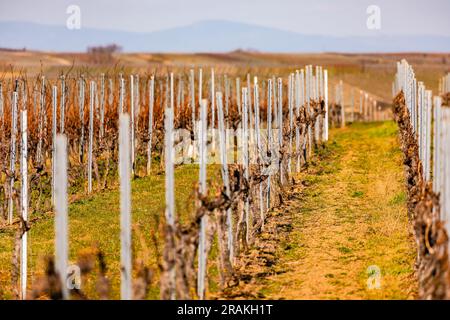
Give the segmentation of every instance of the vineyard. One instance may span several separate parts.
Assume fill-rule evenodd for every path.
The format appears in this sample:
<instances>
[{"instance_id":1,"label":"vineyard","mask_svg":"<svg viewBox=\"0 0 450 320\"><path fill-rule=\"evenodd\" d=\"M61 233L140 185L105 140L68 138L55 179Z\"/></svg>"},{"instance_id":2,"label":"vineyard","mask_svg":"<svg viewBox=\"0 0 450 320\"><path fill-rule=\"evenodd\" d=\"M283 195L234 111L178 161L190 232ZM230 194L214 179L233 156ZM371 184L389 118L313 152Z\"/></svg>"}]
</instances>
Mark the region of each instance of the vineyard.
<instances>
[{"instance_id":1,"label":"vineyard","mask_svg":"<svg viewBox=\"0 0 450 320\"><path fill-rule=\"evenodd\" d=\"M412 66L403 59L382 87L358 86L354 69L342 70L338 67L295 63L291 66L250 68L231 64L161 66L145 70L89 67L42 71L23 70L0 73L0 299L170 299L357 298L446 299L450 297L450 275L448 269L448 212L450 204L450 155L446 147L450 142L450 114L447 109L450 98L450 75L433 80L433 87L439 82L439 94L435 96L416 77ZM379 290L381 273L383 290Z\"/></svg>"}]
</instances>

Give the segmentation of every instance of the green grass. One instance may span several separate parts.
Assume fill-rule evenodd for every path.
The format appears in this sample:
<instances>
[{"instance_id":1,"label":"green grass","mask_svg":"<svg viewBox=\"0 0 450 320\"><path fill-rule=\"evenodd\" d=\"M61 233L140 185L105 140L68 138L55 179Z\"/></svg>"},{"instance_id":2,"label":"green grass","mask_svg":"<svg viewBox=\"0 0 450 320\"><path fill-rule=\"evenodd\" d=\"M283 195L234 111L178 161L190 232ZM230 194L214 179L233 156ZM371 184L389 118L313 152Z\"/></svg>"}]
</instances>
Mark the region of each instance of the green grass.
<instances>
[{"instance_id":1,"label":"green grass","mask_svg":"<svg viewBox=\"0 0 450 320\"><path fill-rule=\"evenodd\" d=\"M75 263L80 254L90 252L97 246L104 254L108 270L107 275L111 282L111 298L119 298L120 278L120 192L116 189L99 192L81 199L71 204L69 208L69 232L70 262ZM160 237L160 224L164 215L165 203L164 175L155 174L148 177L135 179L132 183L132 216L133 238L133 255L135 260L139 259L154 271L154 280L148 298L159 299L159 277L157 265L158 251L162 250L162 243ZM29 278L31 284L41 275L44 269L44 257L54 253L54 223L53 214L40 217L38 222L34 223L29 233ZM175 174L176 185L175 189L176 213L180 220L186 222L192 215L194 208L194 189L198 180L198 167L194 165L185 165L176 169ZM4 298L11 298L11 261L14 238L14 229L8 229L0 232L0 287ZM96 298L95 281L95 273L82 280L82 290L87 292L90 298ZM211 185L220 179L219 171L214 166L207 170ZM151 238L155 236L159 243L158 250ZM216 287L211 283L211 290ZM213 277L215 271L211 270Z\"/></svg>"}]
</instances>

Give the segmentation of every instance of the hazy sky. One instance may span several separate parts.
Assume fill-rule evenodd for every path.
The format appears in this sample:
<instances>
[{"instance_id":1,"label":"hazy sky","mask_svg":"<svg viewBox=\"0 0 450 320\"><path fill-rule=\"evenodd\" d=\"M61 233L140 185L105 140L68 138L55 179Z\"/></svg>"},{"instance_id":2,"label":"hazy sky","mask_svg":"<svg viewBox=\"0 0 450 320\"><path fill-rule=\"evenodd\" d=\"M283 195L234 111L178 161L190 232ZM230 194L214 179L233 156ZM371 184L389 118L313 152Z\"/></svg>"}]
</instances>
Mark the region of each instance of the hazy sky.
<instances>
[{"instance_id":1,"label":"hazy sky","mask_svg":"<svg viewBox=\"0 0 450 320\"><path fill-rule=\"evenodd\" d=\"M351 35L365 35L375 32L400 35L415 34L450 35L450 0L294 0L136 0L0 0L0 21L24 21L48 24L64 25L67 18L66 9L69 5L75 4L81 8L81 22L83 27L147 32L185 25L204 20L229 20L272 27L307 34L320 34L344 36ZM381 10L381 31L369 31L366 26L367 15L366 8L370 5L378 5Z\"/></svg>"}]
</instances>

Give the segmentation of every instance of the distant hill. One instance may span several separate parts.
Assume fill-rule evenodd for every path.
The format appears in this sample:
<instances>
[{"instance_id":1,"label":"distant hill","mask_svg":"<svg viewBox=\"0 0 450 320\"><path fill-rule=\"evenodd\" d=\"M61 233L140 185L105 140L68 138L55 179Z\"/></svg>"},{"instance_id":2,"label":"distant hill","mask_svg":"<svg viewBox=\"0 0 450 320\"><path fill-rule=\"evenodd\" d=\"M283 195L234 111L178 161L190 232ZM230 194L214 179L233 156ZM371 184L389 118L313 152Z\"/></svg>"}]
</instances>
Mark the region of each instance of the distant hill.
<instances>
[{"instance_id":1,"label":"distant hill","mask_svg":"<svg viewBox=\"0 0 450 320\"><path fill-rule=\"evenodd\" d=\"M70 30L63 26L54 26L23 22L0 22L0 47L48 51L75 52L84 52L88 46L103 45L115 43L123 47L125 52L226 52L238 49L248 49L269 52L412 52L450 52L450 37L438 36L390 36L386 35L366 36L337 37L318 35L308 35L266 27L226 21L203 21L186 26L146 33L84 28L80 30Z\"/></svg>"}]
</instances>

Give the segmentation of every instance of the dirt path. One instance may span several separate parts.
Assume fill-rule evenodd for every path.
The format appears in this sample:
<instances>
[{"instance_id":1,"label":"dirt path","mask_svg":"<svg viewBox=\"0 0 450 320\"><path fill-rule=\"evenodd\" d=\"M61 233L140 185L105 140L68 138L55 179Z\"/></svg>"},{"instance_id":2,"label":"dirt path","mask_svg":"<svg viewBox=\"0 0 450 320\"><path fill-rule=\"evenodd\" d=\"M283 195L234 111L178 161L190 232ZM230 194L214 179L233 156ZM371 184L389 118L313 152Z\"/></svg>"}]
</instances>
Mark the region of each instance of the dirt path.
<instances>
[{"instance_id":1,"label":"dirt path","mask_svg":"<svg viewBox=\"0 0 450 320\"><path fill-rule=\"evenodd\" d=\"M407 218L402 158L398 145L396 125L392 122L371 124L356 124L346 128L332 131L328 151L300 177L304 183L293 190L285 211L277 213L290 222L290 229L275 246L276 263L272 265L268 264L259 271L259 276L254 277L239 289L243 292L251 292L253 297L272 299L403 299L414 298L416 290L413 270L415 253L414 244ZM277 232L273 230L262 236L268 239L259 242L264 243ZM250 262L245 268L253 270ZM279 229L280 221L275 219Z\"/></svg>"}]
</instances>

